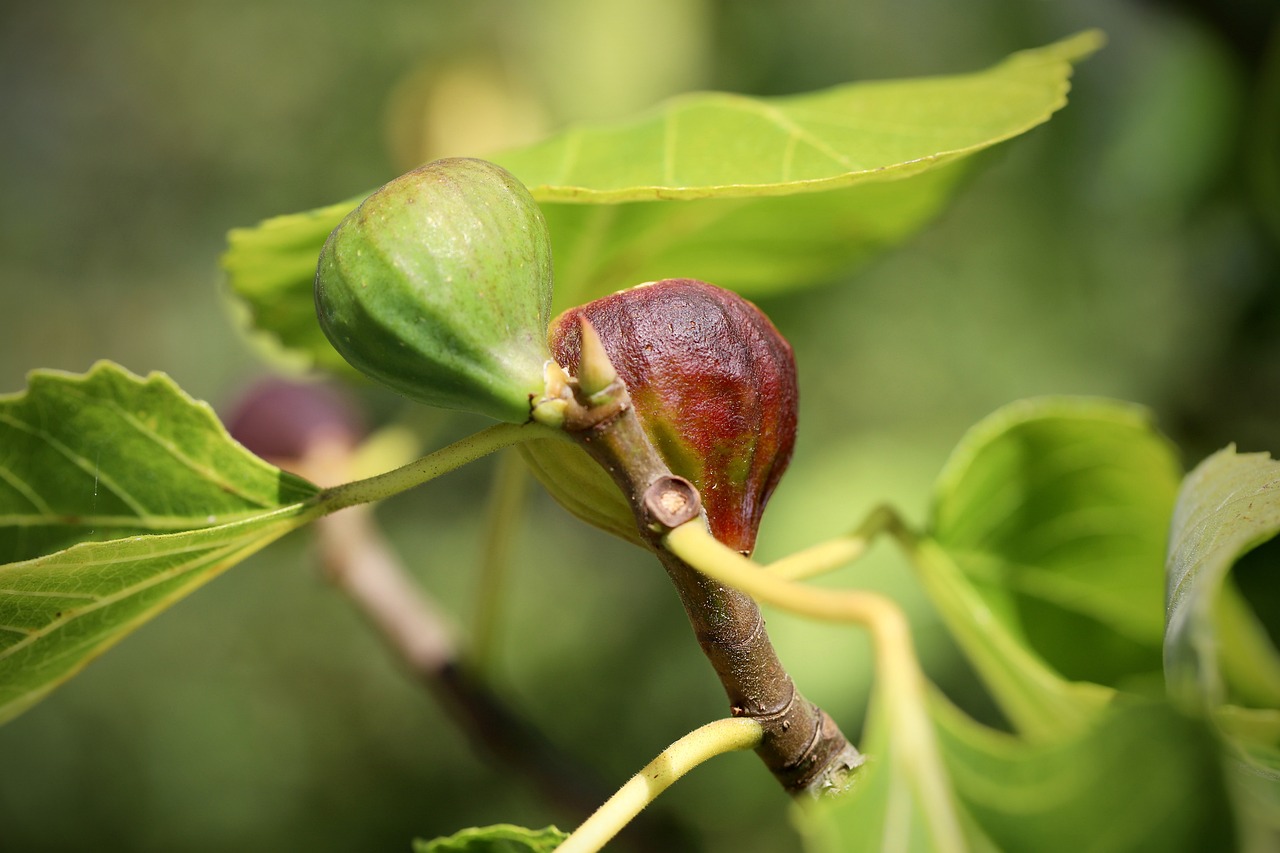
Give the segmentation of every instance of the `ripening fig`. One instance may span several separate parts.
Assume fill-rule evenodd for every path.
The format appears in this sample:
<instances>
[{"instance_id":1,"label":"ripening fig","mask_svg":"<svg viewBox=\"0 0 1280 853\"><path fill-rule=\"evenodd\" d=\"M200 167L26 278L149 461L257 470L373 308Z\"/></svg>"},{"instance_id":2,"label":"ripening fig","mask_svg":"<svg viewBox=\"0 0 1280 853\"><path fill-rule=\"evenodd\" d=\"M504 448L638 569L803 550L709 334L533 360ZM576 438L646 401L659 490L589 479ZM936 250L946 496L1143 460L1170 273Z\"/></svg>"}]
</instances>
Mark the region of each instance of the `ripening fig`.
<instances>
[{"instance_id":1,"label":"ripening fig","mask_svg":"<svg viewBox=\"0 0 1280 853\"><path fill-rule=\"evenodd\" d=\"M304 457L318 444L332 444L352 451L368 432L362 414L352 399L336 387L325 384L296 382L273 378L260 381L247 390L226 415L224 421L231 436L253 453L281 467Z\"/></svg>"},{"instance_id":2,"label":"ripening fig","mask_svg":"<svg viewBox=\"0 0 1280 853\"><path fill-rule=\"evenodd\" d=\"M521 183L499 166L477 159L446 159L432 162L391 181L368 198L332 232L321 253L315 283L316 310L326 336L347 361L362 372L404 394L429 405L484 414L517 424L529 420L531 399L544 391L543 368L549 356L545 336L553 288L549 234L536 202Z\"/></svg>"},{"instance_id":3,"label":"ripening fig","mask_svg":"<svg viewBox=\"0 0 1280 853\"><path fill-rule=\"evenodd\" d=\"M737 294L697 280L673 279L642 285L567 311L553 322L548 335L555 360L576 375L579 369L582 316L594 327L619 377L625 382L641 425L673 473L688 479L699 489L711 531L718 540L744 553L752 552L763 509L790 460L795 436L797 409L796 371L791 347L762 312ZM564 506L595 525L638 541L627 503L606 475L597 469L589 480L585 473L595 464L576 448L559 442L539 441L522 448L536 475Z\"/></svg>"}]
</instances>

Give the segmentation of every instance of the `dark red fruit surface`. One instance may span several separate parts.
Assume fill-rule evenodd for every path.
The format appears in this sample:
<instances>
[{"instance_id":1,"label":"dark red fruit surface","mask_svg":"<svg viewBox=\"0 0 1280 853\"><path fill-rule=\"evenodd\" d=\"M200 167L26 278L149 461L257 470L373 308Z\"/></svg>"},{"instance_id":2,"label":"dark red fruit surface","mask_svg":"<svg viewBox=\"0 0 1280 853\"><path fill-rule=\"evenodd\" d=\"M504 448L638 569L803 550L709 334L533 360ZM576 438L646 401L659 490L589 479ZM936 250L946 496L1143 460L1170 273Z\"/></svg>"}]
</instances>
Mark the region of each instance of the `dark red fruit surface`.
<instances>
[{"instance_id":1,"label":"dark red fruit surface","mask_svg":"<svg viewBox=\"0 0 1280 853\"><path fill-rule=\"evenodd\" d=\"M737 294L704 282L673 278L619 292L563 313L551 325L549 336L553 357L575 375L578 368L581 331L579 317L586 317L597 331L618 374L626 384L643 427L673 472L692 481L699 488L713 536L744 554L752 552L764 507L790 461L795 437L797 410L796 370L791 347L762 312Z\"/></svg>"}]
</instances>

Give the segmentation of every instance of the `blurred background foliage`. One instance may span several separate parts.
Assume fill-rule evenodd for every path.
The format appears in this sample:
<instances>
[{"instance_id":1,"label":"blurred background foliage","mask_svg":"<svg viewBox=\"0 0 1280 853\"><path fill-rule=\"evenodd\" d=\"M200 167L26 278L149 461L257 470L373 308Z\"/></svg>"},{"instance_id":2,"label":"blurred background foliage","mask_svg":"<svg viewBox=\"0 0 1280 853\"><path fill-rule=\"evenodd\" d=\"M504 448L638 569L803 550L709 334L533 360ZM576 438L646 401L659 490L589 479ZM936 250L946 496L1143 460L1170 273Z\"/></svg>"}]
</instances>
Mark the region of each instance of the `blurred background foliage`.
<instances>
[{"instance_id":1,"label":"blurred background foliage","mask_svg":"<svg viewBox=\"0 0 1280 853\"><path fill-rule=\"evenodd\" d=\"M986 155L945 214L906 245L842 279L760 303L796 347L802 386L801 436L793 466L765 519L758 555L767 560L848 529L875 503L889 499L920 520L932 479L965 427L1008 400L1044 393L1104 394L1150 404L1191 463L1232 440L1244 450L1280 450L1280 33L1272 0L984 0L962 3L939 0L492 0L488 2L239 0L217 3L7 3L0 15L0 293L0 390L20 390L31 367L85 370L97 357L170 373L187 391L226 410L267 367L235 329L216 272L227 228L350 197L432 156L484 153L534 138L568 120L624 115L675 92L706 88L779 95L853 80L969 71L1090 26L1106 30L1110 46L1078 70L1069 107L1045 126ZM427 693L406 679L349 607L317 574L307 533L294 535L157 619L36 708L0 730L0 848L7 850L405 850L410 840L487 822L576 823L474 751ZM613 784L683 732L726 712L722 696L655 561L578 523L538 493L521 528L492 676L500 690ZM474 611L490 461L387 504L379 515L421 581L466 631ZM702 768L659 804L707 850L792 849L785 797L751 755L732 755ZM799 685L855 733L869 684L865 644L859 633L770 613L770 629ZM927 668L957 701L990 723L999 721L935 621L904 564L885 548L829 581L888 590L912 610ZM421 410L408 415L429 447L474 429L478 422ZM406 415L399 400L363 389L374 423ZM1240 581L1276 601L1260 573Z\"/></svg>"}]
</instances>

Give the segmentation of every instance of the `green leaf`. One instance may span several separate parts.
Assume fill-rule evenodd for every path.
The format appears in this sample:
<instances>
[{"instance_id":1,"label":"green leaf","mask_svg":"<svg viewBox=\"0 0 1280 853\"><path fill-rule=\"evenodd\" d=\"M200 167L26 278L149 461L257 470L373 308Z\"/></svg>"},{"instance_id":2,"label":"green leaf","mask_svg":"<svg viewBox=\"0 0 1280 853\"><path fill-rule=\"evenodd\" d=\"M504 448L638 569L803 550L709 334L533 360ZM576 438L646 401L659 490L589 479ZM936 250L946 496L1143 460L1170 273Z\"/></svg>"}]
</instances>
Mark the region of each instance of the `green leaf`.
<instances>
[{"instance_id":1,"label":"green leaf","mask_svg":"<svg viewBox=\"0 0 1280 853\"><path fill-rule=\"evenodd\" d=\"M414 853L550 853L569 836L552 825L537 831L513 825L501 824L487 827L464 829L451 836L428 841L418 840L414 841Z\"/></svg>"},{"instance_id":2,"label":"green leaf","mask_svg":"<svg viewBox=\"0 0 1280 853\"><path fill-rule=\"evenodd\" d=\"M1203 725L1177 714L1165 703L1120 698L1093 725L1071 737L1050 743L1032 743L983 727L940 698L933 707L951 780L968 812L1001 850L1064 851L1157 851L1226 849L1231 833L1229 812L1211 736Z\"/></svg>"},{"instance_id":3,"label":"green leaf","mask_svg":"<svg viewBox=\"0 0 1280 853\"><path fill-rule=\"evenodd\" d=\"M544 204L556 268L556 306L561 310L645 281L667 278L692 278L708 281L752 297L765 296L832 279L908 238L940 211L968 166L960 162L913 175L910 179L860 184L831 191L756 198L711 198L676 203Z\"/></svg>"},{"instance_id":4,"label":"green leaf","mask_svg":"<svg viewBox=\"0 0 1280 853\"><path fill-rule=\"evenodd\" d=\"M1262 708L1280 708L1280 655L1265 626L1228 574L1219 593L1212 621L1217 634L1218 657L1228 700L1246 706Z\"/></svg>"},{"instance_id":5,"label":"green leaf","mask_svg":"<svg viewBox=\"0 0 1280 853\"><path fill-rule=\"evenodd\" d=\"M1037 741L1061 736L1085 727L1114 696L1111 690L1094 683L1068 681L1031 648L1020 631L1009 596L998 588L978 584L965 575L952 556L935 542L926 538L917 544L914 557L925 590L947 626L1006 716L1021 733Z\"/></svg>"},{"instance_id":6,"label":"green leaf","mask_svg":"<svg viewBox=\"0 0 1280 853\"><path fill-rule=\"evenodd\" d=\"M936 484L930 528L932 539L921 544L922 578L936 605L1019 731L1049 736L1086 718L1106 694L1082 682L1116 685L1158 674L1163 620L1160 604L1164 545L1180 472L1172 446L1153 429L1146 412L1135 406L1096 399L1049 398L1019 402L1000 410L975 427L956 448Z\"/></svg>"},{"instance_id":7,"label":"green leaf","mask_svg":"<svg viewBox=\"0 0 1280 853\"><path fill-rule=\"evenodd\" d=\"M865 735L859 747L866 760L855 770L851 787L836 799L801 803L798 826L809 853L855 853L891 850L906 853L994 853L997 849L964 811L949 778L935 723L928 714L923 694L914 707L895 706L881 674L869 711Z\"/></svg>"},{"instance_id":8,"label":"green leaf","mask_svg":"<svg viewBox=\"0 0 1280 853\"><path fill-rule=\"evenodd\" d=\"M1102 42L1098 32L1087 32L1040 49L1016 53L990 69L973 74L913 80L862 82L795 96L756 98L724 93L699 93L673 98L649 113L621 122L573 127L544 141L496 158L520 178L538 198L549 201L609 203L656 200L751 197L837 189L870 180L912 175L1018 135L1043 122L1065 102L1071 63L1092 54Z\"/></svg>"},{"instance_id":9,"label":"green leaf","mask_svg":"<svg viewBox=\"0 0 1280 853\"><path fill-rule=\"evenodd\" d=\"M1098 49L1102 36L1090 31L1043 48L1018 53L986 71L948 77L856 83L804 95L757 99L717 92L678 97L637 118L610 124L574 126L540 143L494 157L529 186L543 207L552 236L559 308L567 307L620 288L663 277L697 277L750 294L781 290L831 277L912 233L938 211L960 175L959 167L941 168L1040 125L1065 104L1072 64ZM356 199L311 212L271 219L254 228L232 230L223 260L232 292L247 304L255 326L319 366L339 367L339 359L315 327L311 296L316 260L327 233L358 203Z\"/></svg>"},{"instance_id":10,"label":"green leaf","mask_svg":"<svg viewBox=\"0 0 1280 853\"><path fill-rule=\"evenodd\" d=\"M32 372L26 392L0 396L0 564L47 554L79 542L122 538L139 534L179 531L248 519L315 495L315 487L266 463L231 440L208 405L194 401L165 376L156 372L144 380L113 364L102 361L82 376L50 370Z\"/></svg>"},{"instance_id":11,"label":"green leaf","mask_svg":"<svg viewBox=\"0 0 1280 853\"><path fill-rule=\"evenodd\" d=\"M1213 719L1223 737L1224 761L1233 801L1240 816L1241 849L1247 853L1270 853L1280 848L1280 711L1224 705L1213 714Z\"/></svg>"},{"instance_id":12,"label":"green leaf","mask_svg":"<svg viewBox=\"0 0 1280 853\"><path fill-rule=\"evenodd\" d=\"M0 398L0 538L6 563L0 566L0 722L29 707L147 619L225 569L315 516L315 488L262 462L229 438L207 405L193 401L162 374L141 379L110 363L100 363L83 377L43 370L32 374L27 392Z\"/></svg>"},{"instance_id":13,"label":"green leaf","mask_svg":"<svg viewBox=\"0 0 1280 853\"><path fill-rule=\"evenodd\" d=\"M981 726L935 693L930 697L929 712L943 760L928 780L912 780L898 755L868 750L868 761L848 795L804 812L800 825L808 850L819 853L869 850L1035 851L1041 853L1086 851L1115 853L1230 849L1231 824L1210 736L1202 725L1178 715L1161 702L1117 702L1081 732L1049 742L1035 743ZM907 796L914 786L946 793L961 811L962 829L958 835L942 836Z\"/></svg>"},{"instance_id":14,"label":"green leaf","mask_svg":"<svg viewBox=\"0 0 1280 853\"><path fill-rule=\"evenodd\" d=\"M531 472L547 491L571 513L591 525L643 547L643 542L634 523L630 522L632 510L620 488L580 446L555 439L541 439L520 444L517 449Z\"/></svg>"},{"instance_id":15,"label":"green leaf","mask_svg":"<svg viewBox=\"0 0 1280 853\"><path fill-rule=\"evenodd\" d=\"M1170 537L1166 601L1168 625L1164 652L1165 672L1171 695L1192 707L1214 708L1229 700L1220 654L1224 632L1240 631L1240 624L1223 624L1219 621L1222 593L1233 565L1245 554L1280 533L1280 464L1264 453L1238 454L1231 446L1209 457L1187 476L1178 497ZM1239 619L1248 609L1228 601L1229 613ZM1257 649L1257 645L1236 641L1227 647ZM1265 652L1254 651L1259 657L1265 659Z\"/></svg>"},{"instance_id":16,"label":"green leaf","mask_svg":"<svg viewBox=\"0 0 1280 853\"><path fill-rule=\"evenodd\" d=\"M359 376L329 343L317 321L313 292L319 254L330 233L363 200L362 196L310 211L270 218L253 227L232 229L228 234L228 247L221 260L232 293L247 310L249 327L266 333L275 344L317 366L355 376Z\"/></svg>"},{"instance_id":17,"label":"green leaf","mask_svg":"<svg viewBox=\"0 0 1280 853\"><path fill-rule=\"evenodd\" d=\"M1230 778L1243 819L1244 849L1270 850L1280 846L1280 705L1277 701L1280 659L1261 625L1230 581L1231 568L1246 554L1280 533L1280 464L1262 453L1239 454L1230 446L1205 460L1184 480L1174 515L1168 556L1167 621L1164 662L1169 694L1187 707L1209 713L1223 735ZM1270 703L1268 708L1245 708L1236 702Z\"/></svg>"}]
</instances>

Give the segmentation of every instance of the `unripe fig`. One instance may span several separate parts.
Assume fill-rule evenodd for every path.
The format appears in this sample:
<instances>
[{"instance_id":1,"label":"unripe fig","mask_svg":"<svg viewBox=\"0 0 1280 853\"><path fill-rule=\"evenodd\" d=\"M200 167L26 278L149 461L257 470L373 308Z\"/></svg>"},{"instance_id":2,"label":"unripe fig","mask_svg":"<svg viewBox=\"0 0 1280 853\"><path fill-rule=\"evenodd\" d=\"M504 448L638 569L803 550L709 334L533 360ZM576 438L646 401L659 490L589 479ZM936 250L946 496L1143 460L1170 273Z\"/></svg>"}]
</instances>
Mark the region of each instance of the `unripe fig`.
<instances>
[{"instance_id":1,"label":"unripe fig","mask_svg":"<svg viewBox=\"0 0 1280 853\"><path fill-rule=\"evenodd\" d=\"M531 398L543 392L543 367L549 356L545 336L553 287L549 234L538 205L520 182L497 165L472 158L435 160L392 181L371 195L332 232L322 251L316 275L315 298L320 324L331 343L356 369L406 395L433 406L481 413L518 424L529 419Z\"/></svg>"},{"instance_id":2,"label":"unripe fig","mask_svg":"<svg viewBox=\"0 0 1280 853\"><path fill-rule=\"evenodd\" d=\"M791 347L762 312L739 295L700 281L676 279L642 285L564 312L552 323L549 334L553 357L573 374L579 371L582 316L594 327L618 375L626 385L643 428L673 473L689 479L700 491L711 531L718 540L744 553L752 552L763 509L789 462L794 444L798 400L795 365ZM595 525L638 541L628 505L610 479L576 447L542 440L523 448L535 474L564 506ZM585 473L595 467L591 480Z\"/></svg>"}]
</instances>

